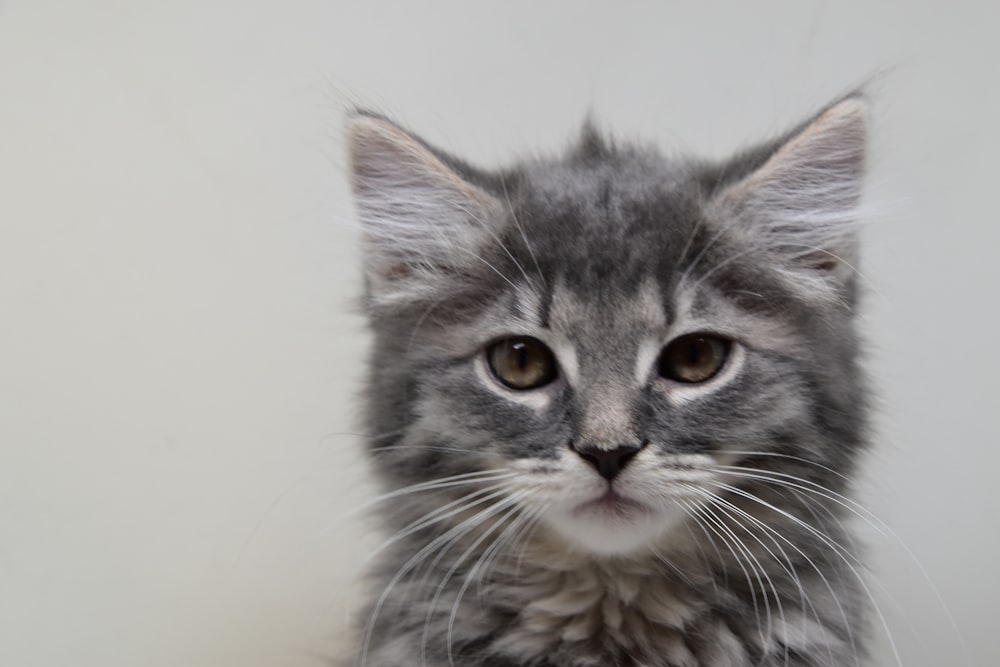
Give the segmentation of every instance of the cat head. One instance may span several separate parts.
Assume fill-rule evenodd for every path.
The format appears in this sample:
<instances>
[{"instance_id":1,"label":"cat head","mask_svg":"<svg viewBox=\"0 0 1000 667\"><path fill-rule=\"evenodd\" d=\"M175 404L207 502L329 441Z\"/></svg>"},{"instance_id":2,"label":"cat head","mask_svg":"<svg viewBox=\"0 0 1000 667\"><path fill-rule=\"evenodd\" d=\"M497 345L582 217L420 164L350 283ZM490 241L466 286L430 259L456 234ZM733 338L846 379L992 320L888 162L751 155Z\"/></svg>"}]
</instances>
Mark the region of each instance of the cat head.
<instances>
[{"instance_id":1,"label":"cat head","mask_svg":"<svg viewBox=\"0 0 1000 667\"><path fill-rule=\"evenodd\" d=\"M437 505L468 503L464 514L493 511L489 516L540 520L569 547L604 555L629 554L660 543L713 495L752 484L739 469L785 474L800 461L794 475L835 489L850 471L862 442L862 402L853 319L856 300L857 219L865 157L867 105L854 94L828 107L786 135L720 163L667 158L651 148L616 145L589 128L566 155L493 172L472 168L381 116L358 112L349 123L353 186L363 231L367 309L375 335L369 385L370 447L378 470L393 488L425 483Z\"/></svg>"}]
</instances>

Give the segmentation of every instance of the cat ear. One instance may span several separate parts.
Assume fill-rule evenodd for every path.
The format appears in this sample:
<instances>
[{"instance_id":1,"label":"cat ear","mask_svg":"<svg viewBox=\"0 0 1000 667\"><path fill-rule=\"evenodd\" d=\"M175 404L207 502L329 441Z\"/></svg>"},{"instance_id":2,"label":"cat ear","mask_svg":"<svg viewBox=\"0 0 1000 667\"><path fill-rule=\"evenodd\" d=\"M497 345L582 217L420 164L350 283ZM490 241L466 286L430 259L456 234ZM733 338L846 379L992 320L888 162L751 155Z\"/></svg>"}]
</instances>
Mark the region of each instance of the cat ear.
<instances>
[{"instance_id":1,"label":"cat ear","mask_svg":"<svg viewBox=\"0 0 1000 667\"><path fill-rule=\"evenodd\" d=\"M833 104L778 145L760 166L721 194L721 202L729 215L740 219L749 238L775 255L784 269L793 271L798 283L828 289L842 285L854 271L852 264L856 261L856 235L866 155L868 106L860 96L854 95Z\"/></svg>"},{"instance_id":2,"label":"cat ear","mask_svg":"<svg viewBox=\"0 0 1000 667\"><path fill-rule=\"evenodd\" d=\"M483 190L464 179L421 141L384 118L360 114L349 119L349 146L353 189L364 236L366 270L370 295L380 301L396 301L416 298L429 291L441 276L458 273L477 262L477 250L489 236L488 223L498 215L498 202Z\"/></svg>"}]
</instances>

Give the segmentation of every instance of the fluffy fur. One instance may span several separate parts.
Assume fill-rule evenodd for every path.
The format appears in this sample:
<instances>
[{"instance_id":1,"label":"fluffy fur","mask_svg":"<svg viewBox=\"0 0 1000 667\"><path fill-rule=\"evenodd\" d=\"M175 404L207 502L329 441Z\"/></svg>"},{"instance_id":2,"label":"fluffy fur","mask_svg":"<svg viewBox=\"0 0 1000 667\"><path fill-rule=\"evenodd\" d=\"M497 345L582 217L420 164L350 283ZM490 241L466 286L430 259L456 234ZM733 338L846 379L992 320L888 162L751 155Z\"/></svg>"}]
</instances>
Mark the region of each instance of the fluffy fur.
<instances>
[{"instance_id":1,"label":"fluffy fur","mask_svg":"<svg viewBox=\"0 0 1000 667\"><path fill-rule=\"evenodd\" d=\"M860 95L841 99L790 133L722 163L667 159L651 148L614 145L589 128L567 155L498 172L477 171L380 116L360 112L349 121L353 183L365 236L368 313L375 336L368 387L368 451L385 492L377 507L389 534L372 572L373 601L360 617L356 665L375 667L473 665L483 667L638 667L849 666L864 662L865 591L844 519L855 511L848 485L865 442L865 402L854 323L857 209L864 166L867 108ZM533 390L514 391L492 377L485 351L492 342L510 336L531 336L552 349L559 368L556 381ZM720 373L702 383L684 384L657 375L657 359L668 342L697 331L731 340L730 353ZM610 482L578 453L584 447L607 451L625 445L639 451Z\"/></svg>"}]
</instances>

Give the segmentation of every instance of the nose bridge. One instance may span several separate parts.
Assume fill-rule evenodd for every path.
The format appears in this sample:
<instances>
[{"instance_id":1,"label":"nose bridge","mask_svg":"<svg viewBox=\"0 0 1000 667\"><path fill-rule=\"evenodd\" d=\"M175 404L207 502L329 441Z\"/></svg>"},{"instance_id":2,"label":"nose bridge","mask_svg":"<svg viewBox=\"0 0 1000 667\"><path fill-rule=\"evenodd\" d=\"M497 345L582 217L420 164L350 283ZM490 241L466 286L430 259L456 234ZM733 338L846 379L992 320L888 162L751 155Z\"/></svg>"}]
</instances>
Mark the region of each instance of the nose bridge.
<instances>
[{"instance_id":1,"label":"nose bridge","mask_svg":"<svg viewBox=\"0 0 1000 667\"><path fill-rule=\"evenodd\" d=\"M590 327L579 334L584 352L579 360L582 400L577 436L580 446L607 451L622 447L636 447L641 441L637 420L637 407L639 387L635 386L634 371L638 343L633 324L620 304L605 303L602 308L589 308Z\"/></svg>"},{"instance_id":2,"label":"nose bridge","mask_svg":"<svg viewBox=\"0 0 1000 667\"><path fill-rule=\"evenodd\" d=\"M658 303L646 293L656 291L644 286L637 294L620 291L582 295L573 290L560 287L555 293L551 310L553 324L575 340L578 379L575 388L574 442L581 448L608 451L640 447L643 441L639 419L642 387L636 386L635 367L642 330L649 327L646 318L662 318Z\"/></svg>"},{"instance_id":3,"label":"nose bridge","mask_svg":"<svg viewBox=\"0 0 1000 667\"><path fill-rule=\"evenodd\" d=\"M583 403L577 430L576 439L580 446L606 450L611 450L622 447L637 446L641 441L637 423L635 404L635 388L629 386L625 378L605 377L593 382L586 387L586 398Z\"/></svg>"}]
</instances>

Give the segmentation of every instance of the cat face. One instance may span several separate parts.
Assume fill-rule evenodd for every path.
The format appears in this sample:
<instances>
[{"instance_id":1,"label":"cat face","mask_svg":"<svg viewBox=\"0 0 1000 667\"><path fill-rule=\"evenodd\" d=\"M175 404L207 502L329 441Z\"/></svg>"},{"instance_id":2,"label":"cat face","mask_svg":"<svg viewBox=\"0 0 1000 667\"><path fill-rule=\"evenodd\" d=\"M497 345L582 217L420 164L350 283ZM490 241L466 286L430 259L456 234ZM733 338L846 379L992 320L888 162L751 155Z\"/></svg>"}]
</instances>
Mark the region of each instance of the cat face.
<instances>
[{"instance_id":1,"label":"cat face","mask_svg":"<svg viewBox=\"0 0 1000 667\"><path fill-rule=\"evenodd\" d=\"M491 517L544 525L568 547L606 556L629 554L676 538L687 518L705 510L722 491L741 488L740 463L752 459L780 473L782 462L801 458L842 475L850 469L860 439L856 418L860 391L850 308L854 301L852 230L864 152L864 105L849 97L781 140L720 166L664 159L653 151L609 146L590 131L568 156L493 175L479 172L433 149L384 119L360 114L351 124L354 183L365 234L369 308L376 336L371 374L373 453L380 472L396 487L454 479L432 498L412 499L414 517L453 503L456 522L493 510Z\"/></svg>"}]
</instances>

